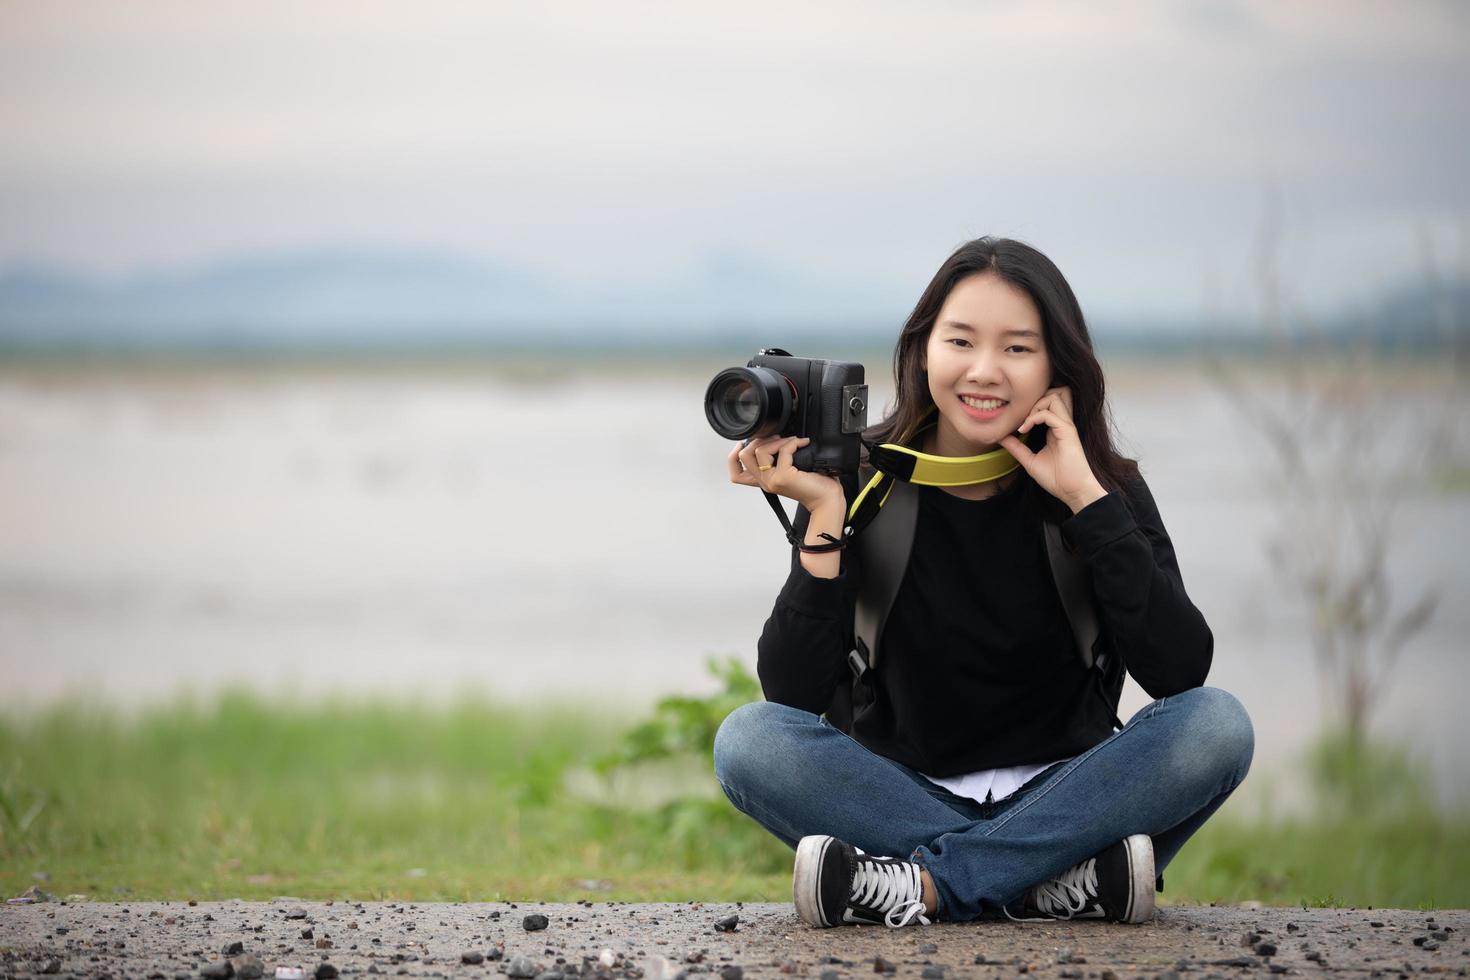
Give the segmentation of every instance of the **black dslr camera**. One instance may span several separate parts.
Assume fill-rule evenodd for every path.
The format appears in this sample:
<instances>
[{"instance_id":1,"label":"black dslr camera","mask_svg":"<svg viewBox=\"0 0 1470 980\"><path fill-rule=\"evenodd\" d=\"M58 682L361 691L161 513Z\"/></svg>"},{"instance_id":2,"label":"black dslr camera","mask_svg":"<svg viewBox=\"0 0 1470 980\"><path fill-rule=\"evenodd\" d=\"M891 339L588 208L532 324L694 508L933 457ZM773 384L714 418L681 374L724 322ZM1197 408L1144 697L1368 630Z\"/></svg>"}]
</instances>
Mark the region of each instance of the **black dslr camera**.
<instances>
[{"instance_id":1,"label":"black dslr camera","mask_svg":"<svg viewBox=\"0 0 1470 980\"><path fill-rule=\"evenodd\" d=\"M715 432L728 439L743 440L773 436L809 437L811 441L794 453L794 464L798 469L838 476L857 474L861 449L861 435L867 424L868 391L862 364L792 356L782 349L763 349L742 368L728 368L715 375L705 394L705 414Z\"/></svg>"}]
</instances>

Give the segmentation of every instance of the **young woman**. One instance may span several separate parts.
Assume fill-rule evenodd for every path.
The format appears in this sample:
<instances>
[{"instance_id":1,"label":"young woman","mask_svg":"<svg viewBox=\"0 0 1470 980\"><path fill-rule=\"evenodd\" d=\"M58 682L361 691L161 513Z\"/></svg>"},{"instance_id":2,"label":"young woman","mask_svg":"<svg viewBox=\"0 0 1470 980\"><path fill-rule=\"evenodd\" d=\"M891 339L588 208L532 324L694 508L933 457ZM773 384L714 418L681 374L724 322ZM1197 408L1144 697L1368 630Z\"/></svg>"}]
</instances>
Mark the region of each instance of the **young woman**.
<instances>
[{"instance_id":1,"label":"young woman","mask_svg":"<svg viewBox=\"0 0 1470 980\"><path fill-rule=\"evenodd\" d=\"M796 851L792 893L799 916L815 927L846 923L927 924L937 919L1090 917L1138 923L1150 918L1163 868L1244 779L1254 750L1251 720L1234 696L1203 685L1212 659L1213 634L1185 591L1171 543L1139 468L1113 448L1101 373L1079 305L1057 266L1035 249L1014 240L983 238L961 246L938 270L898 337L895 355L896 398L889 415L865 434L867 443L901 445L933 457L987 457L982 482L901 487L918 498L906 564L885 570L901 582L881 625L882 655L869 669L867 644L854 656L856 585L863 580L864 533L839 550L808 550L842 540L857 483L795 469L792 455L806 440L768 437L735 448L728 459L731 481L788 497L798 504L792 567L758 644L758 673L767 700L737 708L722 724L713 747L716 776L731 802ZM1066 612L1047 538L1059 529L1056 545L1086 570L1082 593L1096 620L1089 652ZM1116 715L1125 669L1154 700L1123 725Z\"/></svg>"}]
</instances>

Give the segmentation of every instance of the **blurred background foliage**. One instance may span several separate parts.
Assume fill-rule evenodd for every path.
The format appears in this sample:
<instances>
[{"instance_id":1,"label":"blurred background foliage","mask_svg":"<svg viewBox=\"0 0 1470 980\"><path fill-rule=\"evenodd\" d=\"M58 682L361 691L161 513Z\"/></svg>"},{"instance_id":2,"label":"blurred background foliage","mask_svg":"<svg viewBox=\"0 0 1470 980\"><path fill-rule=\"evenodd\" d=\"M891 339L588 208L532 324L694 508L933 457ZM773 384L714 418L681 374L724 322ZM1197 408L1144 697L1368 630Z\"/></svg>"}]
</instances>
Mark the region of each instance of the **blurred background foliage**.
<instances>
[{"instance_id":1,"label":"blurred background foliage","mask_svg":"<svg viewBox=\"0 0 1470 980\"><path fill-rule=\"evenodd\" d=\"M58 897L161 899L293 896L399 900L789 900L791 851L730 805L713 778L713 737L726 713L759 695L758 683L734 657L707 662L721 687L709 697L666 697L641 721L565 704L519 707L469 699L448 708L386 702L278 703L248 692L147 710L131 717L81 704L56 705L25 722L0 721L0 881L14 894L35 883ZM1464 907L1470 900L1470 816L1437 805L1427 771L1401 746L1334 735L1317 742L1297 774L1313 791L1306 813L1210 821L1167 870L1165 902L1250 902L1316 905Z\"/></svg>"}]
</instances>

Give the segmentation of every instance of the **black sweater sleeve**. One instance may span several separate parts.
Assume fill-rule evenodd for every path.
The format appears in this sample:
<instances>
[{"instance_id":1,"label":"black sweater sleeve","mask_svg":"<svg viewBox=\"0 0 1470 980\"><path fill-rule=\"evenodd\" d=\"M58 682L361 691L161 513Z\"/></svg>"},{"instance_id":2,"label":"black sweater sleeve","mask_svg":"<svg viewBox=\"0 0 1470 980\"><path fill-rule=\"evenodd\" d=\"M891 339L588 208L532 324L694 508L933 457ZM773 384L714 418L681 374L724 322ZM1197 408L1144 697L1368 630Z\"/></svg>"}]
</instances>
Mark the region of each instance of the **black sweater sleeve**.
<instances>
[{"instance_id":1,"label":"black sweater sleeve","mask_svg":"<svg viewBox=\"0 0 1470 980\"><path fill-rule=\"evenodd\" d=\"M848 681L847 653L852 649L853 597L846 550L842 553L840 574L832 580L812 576L800 562L800 552L793 546L790 572L758 642L757 673L766 699L819 714L828 709L838 684ZM804 535L810 515L799 506L792 522L797 535Z\"/></svg>"},{"instance_id":2,"label":"black sweater sleeve","mask_svg":"<svg viewBox=\"0 0 1470 980\"><path fill-rule=\"evenodd\" d=\"M1213 636L1201 613L1187 596L1171 542L1147 485L1140 477L1126 488L1127 500L1112 492L1088 505L1062 525L1065 540L1089 563L1099 618L1129 672L1152 698L1166 697L1204 684L1212 660Z\"/></svg>"}]
</instances>

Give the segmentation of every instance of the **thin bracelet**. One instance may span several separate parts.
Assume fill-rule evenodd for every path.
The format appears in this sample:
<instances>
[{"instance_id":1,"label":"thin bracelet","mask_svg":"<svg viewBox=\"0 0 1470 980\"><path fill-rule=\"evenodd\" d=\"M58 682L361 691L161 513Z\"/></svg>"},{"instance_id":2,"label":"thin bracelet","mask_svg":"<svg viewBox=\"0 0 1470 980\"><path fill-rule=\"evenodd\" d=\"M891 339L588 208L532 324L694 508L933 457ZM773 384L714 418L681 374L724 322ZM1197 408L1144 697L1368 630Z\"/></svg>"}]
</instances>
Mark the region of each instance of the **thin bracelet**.
<instances>
[{"instance_id":1,"label":"thin bracelet","mask_svg":"<svg viewBox=\"0 0 1470 980\"><path fill-rule=\"evenodd\" d=\"M826 532L819 532L818 536L825 539L830 543L817 545L810 545L799 539L794 533L788 535L788 539L801 553L816 554L830 553L842 550L846 547L846 538L838 539Z\"/></svg>"}]
</instances>

